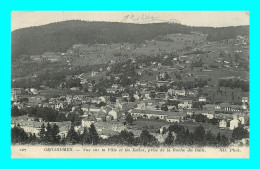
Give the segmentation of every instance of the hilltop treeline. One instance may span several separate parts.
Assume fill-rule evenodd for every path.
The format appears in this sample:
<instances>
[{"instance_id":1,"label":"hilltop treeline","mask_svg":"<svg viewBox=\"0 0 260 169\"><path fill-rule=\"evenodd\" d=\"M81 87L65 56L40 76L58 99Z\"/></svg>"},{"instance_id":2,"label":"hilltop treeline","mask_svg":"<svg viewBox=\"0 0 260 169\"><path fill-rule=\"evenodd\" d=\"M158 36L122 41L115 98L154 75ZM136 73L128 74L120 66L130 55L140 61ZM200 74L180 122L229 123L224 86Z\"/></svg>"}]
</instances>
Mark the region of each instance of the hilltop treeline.
<instances>
[{"instance_id":1,"label":"hilltop treeline","mask_svg":"<svg viewBox=\"0 0 260 169\"><path fill-rule=\"evenodd\" d=\"M151 39L159 35L173 33L190 33L190 28L179 24L135 24L121 23L99 22L90 22L75 20L71 21L67 21L55 23L50 24L41 26L26 28L18 30L12 32L12 57L16 57L20 55L26 55L41 54L47 51L58 52L64 52L68 50L71 46L77 43L89 44L100 43L121 43L125 42L136 43Z\"/></svg>"},{"instance_id":2,"label":"hilltop treeline","mask_svg":"<svg viewBox=\"0 0 260 169\"><path fill-rule=\"evenodd\" d=\"M12 51L12 60L22 55L30 55L41 54L48 51L55 52L66 52L72 45L80 43L86 44L105 43L121 43L125 42L134 43L138 43L157 37L155 36L176 33L188 34L192 31L199 31L208 34L208 40L221 40L235 37L240 34L248 34L248 26L220 28L198 27L191 27L178 24L161 23L143 24L118 23L106 22L91 22L75 20L68 21L53 23L46 25L21 29L13 31L11 39Z\"/></svg>"},{"instance_id":3,"label":"hilltop treeline","mask_svg":"<svg viewBox=\"0 0 260 169\"><path fill-rule=\"evenodd\" d=\"M239 35L244 35L249 36L249 26L235 26L237 27L231 26L233 27L228 27L214 28L204 27L206 28L200 27L201 28L196 28L197 30L202 32L206 34L208 34L207 39L209 41L216 41L228 39L231 39Z\"/></svg>"}]
</instances>

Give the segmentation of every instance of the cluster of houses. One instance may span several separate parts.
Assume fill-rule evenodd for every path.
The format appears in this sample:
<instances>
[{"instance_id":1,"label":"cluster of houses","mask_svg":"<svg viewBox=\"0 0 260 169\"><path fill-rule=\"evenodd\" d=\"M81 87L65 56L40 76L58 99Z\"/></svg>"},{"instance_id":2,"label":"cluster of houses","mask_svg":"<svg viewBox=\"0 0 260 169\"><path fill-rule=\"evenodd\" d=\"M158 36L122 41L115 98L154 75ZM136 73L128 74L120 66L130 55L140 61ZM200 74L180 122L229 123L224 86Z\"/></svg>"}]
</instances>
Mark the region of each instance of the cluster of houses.
<instances>
[{"instance_id":1,"label":"cluster of houses","mask_svg":"<svg viewBox=\"0 0 260 169\"><path fill-rule=\"evenodd\" d=\"M79 113L77 112L82 111L82 118L80 126L75 126L75 130L79 132L83 131L84 127L88 127L93 123L96 127L99 134L104 138L106 138L112 135L116 134L125 129L132 130L127 127L124 119L126 112L130 113L134 120L142 119L155 120L161 120L167 123L181 123L185 121L187 116L197 115L201 114L210 119L216 118L219 122L219 128L232 130L241 124L245 126L249 116L248 107L248 97L242 97L242 105L233 105L229 103L211 104L207 104L207 98L203 96L196 97L196 100L189 99L185 99L187 91L184 89L179 90L175 89L170 89L166 92L162 92L150 91L145 85L140 93L134 93L135 100L134 102L124 101L125 98L129 99L129 93L125 92L122 93L121 97L118 97L115 103L110 102L108 96L92 97L85 95L69 95L56 98L47 98L36 93L28 97L28 103L18 102L23 92L22 89L12 89L12 105L21 109L25 107L48 107L61 112L66 109L70 112ZM24 116L22 117L12 117L12 126L19 124L26 132L38 135L41 124L46 122L40 120L36 121L33 117ZM68 122L55 122L61 128L60 133L61 137L65 137L68 130L71 124ZM170 100L179 102L177 106L171 105L167 105L167 111L161 108ZM192 106L194 102L199 102L204 103L202 109L196 109ZM118 88L115 84L112 88ZM155 97L151 96L155 93ZM181 100L177 98L181 96Z\"/></svg>"},{"instance_id":2,"label":"cluster of houses","mask_svg":"<svg viewBox=\"0 0 260 169\"><path fill-rule=\"evenodd\" d=\"M40 118L30 117L27 115L22 115L24 116L12 117L11 120L11 128L15 127L13 126L18 126L18 125L22 128L23 128L26 133L35 134L36 137L38 137L41 129L42 124L44 124L45 128L47 126L47 122L45 122ZM50 122L50 125L53 125L54 123L59 127L59 131L58 135L62 138L65 138L69 129L71 126L71 122L69 121L65 121L61 122Z\"/></svg>"}]
</instances>

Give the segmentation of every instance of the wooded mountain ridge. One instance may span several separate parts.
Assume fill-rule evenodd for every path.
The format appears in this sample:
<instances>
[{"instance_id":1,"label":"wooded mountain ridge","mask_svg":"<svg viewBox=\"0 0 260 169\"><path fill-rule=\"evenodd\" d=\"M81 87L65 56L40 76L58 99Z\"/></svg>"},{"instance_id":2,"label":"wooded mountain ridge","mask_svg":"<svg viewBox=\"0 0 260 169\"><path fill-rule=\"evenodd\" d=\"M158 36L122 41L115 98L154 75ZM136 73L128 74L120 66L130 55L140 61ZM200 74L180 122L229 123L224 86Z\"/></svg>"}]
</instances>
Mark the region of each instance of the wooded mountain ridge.
<instances>
[{"instance_id":1,"label":"wooded mountain ridge","mask_svg":"<svg viewBox=\"0 0 260 169\"><path fill-rule=\"evenodd\" d=\"M163 35L175 33L189 34L193 31L198 31L202 33L208 34L207 40L211 41L215 41L233 38L239 35L249 35L249 26L223 27L224 28L201 27L195 27L187 26L175 23L162 23L140 24L125 23L105 22L94 22L74 20L59 22L45 25L26 28L16 30L11 33L11 38L12 60L18 58L22 55L38 55L48 51L53 52L66 52L72 45L81 43L82 44L109 43L122 43L126 42L133 43L140 43L146 40L150 40L160 35Z\"/></svg>"}]
</instances>

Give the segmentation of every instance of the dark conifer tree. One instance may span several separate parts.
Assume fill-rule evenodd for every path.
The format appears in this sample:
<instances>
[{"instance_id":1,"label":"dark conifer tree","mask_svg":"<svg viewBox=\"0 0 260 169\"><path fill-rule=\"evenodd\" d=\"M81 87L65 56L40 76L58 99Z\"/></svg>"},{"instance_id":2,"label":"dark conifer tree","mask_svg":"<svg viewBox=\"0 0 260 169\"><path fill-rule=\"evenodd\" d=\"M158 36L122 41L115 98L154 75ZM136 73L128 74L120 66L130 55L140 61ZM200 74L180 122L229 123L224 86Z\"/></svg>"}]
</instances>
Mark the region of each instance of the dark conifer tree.
<instances>
[{"instance_id":1,"label":"dark conifer tree","mask_svg":"<svg viewBox=\"0 0 260 169\"><path fill-rule=\"evenodd\" d=\"M99 143L99 136L93 123L90 125L89 132L89 134L91 142L91 144L94 144L92 145Z\"/></svg>"}]
</instances>

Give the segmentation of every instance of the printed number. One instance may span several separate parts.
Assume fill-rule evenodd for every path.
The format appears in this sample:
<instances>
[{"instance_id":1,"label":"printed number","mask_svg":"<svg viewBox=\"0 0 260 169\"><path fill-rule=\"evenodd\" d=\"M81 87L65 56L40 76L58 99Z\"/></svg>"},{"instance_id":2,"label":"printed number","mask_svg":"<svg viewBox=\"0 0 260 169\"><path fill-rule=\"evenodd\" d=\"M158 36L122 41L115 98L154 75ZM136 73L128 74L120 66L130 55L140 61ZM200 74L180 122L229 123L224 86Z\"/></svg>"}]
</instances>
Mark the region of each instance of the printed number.
<instances>
[{"instance_id":1,"label":"printed number","mask_svg":"<svg viewBox=\"0 0 260 169\"><path fill-rule=\"evenodd\" d=\"M20 151L25 152L26 152L26 149L20 149Z\"/></svg>"}]
</instances>

